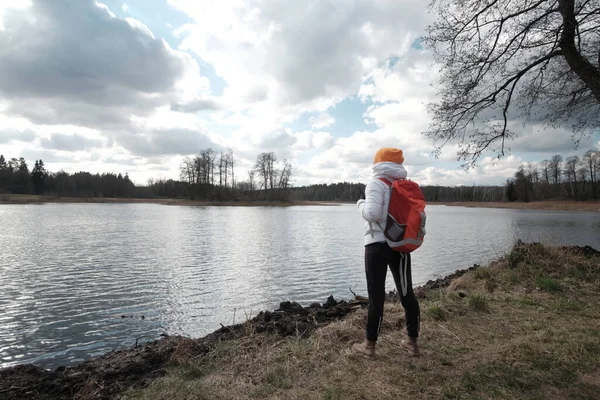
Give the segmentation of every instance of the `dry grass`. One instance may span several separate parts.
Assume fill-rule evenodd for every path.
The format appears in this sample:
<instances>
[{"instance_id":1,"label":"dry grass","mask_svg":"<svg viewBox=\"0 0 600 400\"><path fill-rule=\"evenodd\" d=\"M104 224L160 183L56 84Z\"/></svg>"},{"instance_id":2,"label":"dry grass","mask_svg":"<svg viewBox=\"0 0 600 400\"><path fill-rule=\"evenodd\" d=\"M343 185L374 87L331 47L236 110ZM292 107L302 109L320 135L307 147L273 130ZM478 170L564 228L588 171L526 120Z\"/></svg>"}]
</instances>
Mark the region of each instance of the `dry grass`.
<instances>
[{"instance_id":1,"label":"dry grass","mask_svg":"<svg viewBox=\"0 0 600 400\"><path fill-rule=\"evenodd\" d=\"M351 343L362 339L366 315L365 310L359 310L345 319L322 328L307 339L254 335L235 341L223 342L203 358L178 362L167 375L145 389L126 393L125 398L138 399L388 399L396 398L435 399L528 398L587 399L598 398L600 384L600 260L554 248L519 244L503 259L485 268L473 271L460 278L449 288L428 292L422 301L421 358L410 358L398 345L403 336L403 308L397 303L388 303L376 360L369 360L353 356L349 350ZM553 290L555 282L562 290Z\"/></svg>"},{"instance_id":2,"label":"dry grass","mask_svg":"<svg viewBox=\"0 0 600 400\"><path fill-rule=\"evenodd\" d=\"M102 390L102 382L99 382L96 378L92 378L85 383L85 384L78 392L74 394L73 398L76 400L83 400L96 398Z\"/></svg>"},{"instance_id":3,"label":"dry grass","mask_svg":"<svg viewBox=\"0 0 600 400\"><path fill-rule=\"evenodd\" d=\"M427 203L433 205L440 205L484 208L499 208L522 209L543 210L566 211L600 211L600 202L596 201L583 201L579 202L573 201L535 201L526 203L522 202L433 202Z\"/></svg>"}]
</instances>

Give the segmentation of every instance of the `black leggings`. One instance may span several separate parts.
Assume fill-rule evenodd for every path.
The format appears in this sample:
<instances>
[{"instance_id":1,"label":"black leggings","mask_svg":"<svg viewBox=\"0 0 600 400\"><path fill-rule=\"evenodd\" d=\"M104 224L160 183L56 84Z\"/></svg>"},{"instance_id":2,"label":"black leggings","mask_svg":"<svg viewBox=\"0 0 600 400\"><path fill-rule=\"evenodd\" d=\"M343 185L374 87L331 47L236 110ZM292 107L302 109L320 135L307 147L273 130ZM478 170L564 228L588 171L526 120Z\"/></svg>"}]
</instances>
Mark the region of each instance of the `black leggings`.
<instances>
[{"instance_id":1,"label":"black leggings","mask_svg":"<svg viewBox=\"0 0 600 400\"><path fill-rule=\"evenodd\" d=\"M373 243L365 246L365 267L369 301L366 335L367 340L373 341L377 340L383 315L385 296L385 283L388 265L391 270L402 305L405 309L407 333L410 338L417 338L419 333L420 317L419 303L414 294L412 286L411 267L411 258L410 253L402 253L392 250L386 242L381 243Z\"/></svg>"}]
</instances>

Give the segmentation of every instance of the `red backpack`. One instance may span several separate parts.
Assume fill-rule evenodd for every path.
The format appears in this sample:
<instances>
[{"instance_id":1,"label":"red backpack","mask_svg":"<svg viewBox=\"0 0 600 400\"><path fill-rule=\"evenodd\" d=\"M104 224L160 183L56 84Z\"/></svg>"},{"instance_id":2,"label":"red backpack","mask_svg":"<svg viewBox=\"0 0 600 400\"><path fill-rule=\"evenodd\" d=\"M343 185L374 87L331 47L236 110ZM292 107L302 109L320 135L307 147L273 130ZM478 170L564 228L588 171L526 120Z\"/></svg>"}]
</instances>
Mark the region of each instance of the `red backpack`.
<instances>
[{"instance_id":1,"label":"red backpack","mask_svg":"<svg viewBox=\"0 0 600 400\"><path fill-rule=\"evenodd\" d=\"M379 178L390 187L391 192L387 219L384 233L387 243L393 250L406 253L414 251L422 245L425 234L425 224L426 220L425 207L425 198L418 184L410 180L404 179L400 179L393 182Z\"/></svg>"}]
</instances>

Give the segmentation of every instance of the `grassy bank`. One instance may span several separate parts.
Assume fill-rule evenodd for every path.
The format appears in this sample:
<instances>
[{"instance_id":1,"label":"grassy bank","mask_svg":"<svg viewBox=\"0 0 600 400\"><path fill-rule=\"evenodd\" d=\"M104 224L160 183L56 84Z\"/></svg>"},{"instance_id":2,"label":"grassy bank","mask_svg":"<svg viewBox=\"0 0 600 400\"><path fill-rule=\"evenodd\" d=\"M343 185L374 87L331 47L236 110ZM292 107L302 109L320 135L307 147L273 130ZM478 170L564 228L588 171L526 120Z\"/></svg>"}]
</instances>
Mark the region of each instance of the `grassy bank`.
<instances>
[{"instance_id":1,"label":"grassy bank","mask_svg":"<svg viewBox=\"0 0 600 400\"><path fill-rule=\"evenodd\" d=\"M337 203L329 202L303 201L276 201L254 200L227 201L191 200L181 199L159 198L116 198L94 197L71 197L36 195L7 194L0 194L0 204L32 204L55 203L143 203L169 205L192 206L273 206L280 207L304 205L337 205Z\"/></svg>"},{"instance_id":2,"label":"grassy bank","mask_svg":"<svg viewBox=\"0 0 600 400\"><path fill-rule=\"evenodd\" d=\"M520 209L543 210L566 211L600 211L600 202L586 201L579 202L573 201L535 201L526 203L520 202L429 202L430 205L440 205L484 208L501 208Z\"/></svg>"},{"instance_id":3,"label":"grassy bank","mask_svg":"<svg viewBox=\"0 0 600 400\"><path fill-rule=\"evenodd\" d=\"M552 398L587 399L598 398L600 384L600 256L576 249L550 248L535 244L518 244L506 257L455 279L446 288L421 291L422 326L421 337L421 358L410 358L398 345L403 335L403 309L398 303L387 303L376 360L368 360L352 355L348 346L362 337L367 312L362 308L341 320L318 329L309 338L291 337L252 333L252 327L248 326L249 336L217 344L212 350L201 356L183 346L173 354L167 374L143 389L126 391L124 397L130 399L257 399L268 398L291 399L488 398Z\"/></svg>"}]
</instances>

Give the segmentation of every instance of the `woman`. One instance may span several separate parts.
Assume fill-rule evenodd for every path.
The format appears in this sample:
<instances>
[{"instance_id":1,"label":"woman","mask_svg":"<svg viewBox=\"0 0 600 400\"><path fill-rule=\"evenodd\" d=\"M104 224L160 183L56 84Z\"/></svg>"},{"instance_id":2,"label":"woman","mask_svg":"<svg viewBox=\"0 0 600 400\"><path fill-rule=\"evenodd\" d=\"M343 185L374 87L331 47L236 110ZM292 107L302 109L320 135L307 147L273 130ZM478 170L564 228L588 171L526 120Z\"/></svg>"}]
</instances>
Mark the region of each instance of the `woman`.
<instances>
[{"instance_id":1,"label":"woman","mask_svg":"<svg viewBox=\"0 0 600 400\"><path fill-rule=\"evenodd\" d=\"M375 355L375 349L382 320L385 297L385 283L388 265L391 270L400 299L405 310L408 339L402 341L402 346L413 356L419 356L417 340L419 332L420 318L419 304L414 294L412 286L410 253L402 253L392 250L387 243L383 231L386 223L390 194L389 186L385 181L392 182L399 179L405 179L407 174L402 164L404 159L402 150L394 148L382 148L375 154L372 177L366 186L364 199L359 200L357 204L365 223L364 243L365 247L365 267L369 300L368 317L366 331L366 339L361 343L353 344L352 349L355 353L370 358Z\"/></svg>"}]
</instances>

